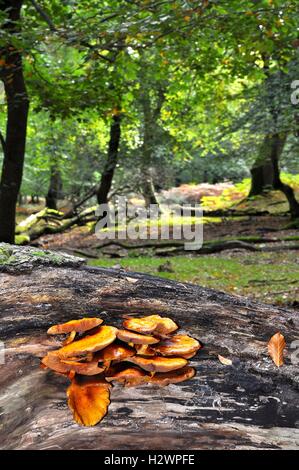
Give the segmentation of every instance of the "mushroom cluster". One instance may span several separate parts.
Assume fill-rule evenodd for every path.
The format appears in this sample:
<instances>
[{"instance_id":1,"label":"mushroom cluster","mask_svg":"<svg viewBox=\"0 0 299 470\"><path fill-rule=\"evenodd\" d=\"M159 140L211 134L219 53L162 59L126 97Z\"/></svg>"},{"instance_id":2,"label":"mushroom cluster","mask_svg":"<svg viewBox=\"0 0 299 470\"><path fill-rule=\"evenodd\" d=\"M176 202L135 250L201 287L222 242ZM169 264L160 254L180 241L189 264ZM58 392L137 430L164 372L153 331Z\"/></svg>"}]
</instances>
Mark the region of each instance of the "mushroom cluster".
<instances>
[{"instance_id":1,"label":"mushroom cluster","mask_svg":"<svg viewBox=\"0 0 299 470\"><path fill-rule=\"evenodd\" d=\"M177 324L169 318L154 315L138 318L126 318L123 322L123 329L118 329L112 326L102 325L103 320L99 318L84 318L53 326L46 332L51 335L67 335L60 349L49 352L41 361L42 368L50 369L69 378L71 383L67 390L68 404L77 423L86 426L92 426L100 422L107 413L110 402L110 394L111 382L117 382L127 387L148 383L161 386L178 383L192 378L195 374L195 369L188 365L188 359L194 356L202 346L198 341L188 335L180 334L174 334L178 328Z\"/></svg>"}]
</instances>

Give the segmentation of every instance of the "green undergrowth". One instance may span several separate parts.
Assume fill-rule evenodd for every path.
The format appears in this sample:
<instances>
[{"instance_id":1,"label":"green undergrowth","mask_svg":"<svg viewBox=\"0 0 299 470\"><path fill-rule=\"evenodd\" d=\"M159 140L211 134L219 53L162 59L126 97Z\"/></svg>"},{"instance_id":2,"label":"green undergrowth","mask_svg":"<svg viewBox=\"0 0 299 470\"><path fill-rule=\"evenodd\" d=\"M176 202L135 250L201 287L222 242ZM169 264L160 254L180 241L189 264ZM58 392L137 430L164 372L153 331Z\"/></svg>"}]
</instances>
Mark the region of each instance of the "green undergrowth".
<instances>
[{"instance_id":1,"label":"green undergrowth","mask_svg":"<svg viewBox=\"0 0 299 470\"><path fill-rule=\"evenodd\" d=\"M110 259L90 260L89 264L94 266L111 267L117 263L123 268L134 271L147 273L178 281L189 282L235 294L251 297L269 303L275 303L281 305L292 305L299 301L299 264L293 251L278 253L264 253L228 254L199 256L153 257L141 256L137 258L124 258L120 260ZM164 266L166 271L170 268L173 272L163 272Z\"/></svg>"}]
</instances>

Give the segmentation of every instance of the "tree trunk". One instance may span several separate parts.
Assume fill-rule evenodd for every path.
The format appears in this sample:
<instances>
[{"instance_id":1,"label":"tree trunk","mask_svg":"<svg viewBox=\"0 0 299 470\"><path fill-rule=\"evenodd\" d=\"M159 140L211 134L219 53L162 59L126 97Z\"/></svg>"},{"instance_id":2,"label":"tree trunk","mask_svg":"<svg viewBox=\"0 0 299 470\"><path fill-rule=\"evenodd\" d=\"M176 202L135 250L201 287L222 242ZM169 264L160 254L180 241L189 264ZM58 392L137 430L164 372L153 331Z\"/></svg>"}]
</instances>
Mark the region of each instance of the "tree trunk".
<instances>
[{"instance_id":1,"label":"tree trunk","mask_svg":"<svg viewBox=\"0 0 299 470\"><path fill-rule=\"evenodd\" d=\"M277 133L272 135L266 136L261 151L261 153L255 164L251 170L252 177L251 186L249 197L262 194L266 187L282 191L288 200L290 211L292 218L299 218L299 204L291 187L281 181L280 174L279 161L287 138L287 134L279 134Z\"/></svg>"},{"instance_id":2,"label":"tree trunk","mask_svg":"<svg viewBox=\"0 0 299 470\"><path fill-rule=\"evenodd\" d=\"M108 195L111 189L114 174L118 160L119 149L121 136L121 118L120 114L115 114L112 119L112 122L110 128L110 136L107 159L105 165L101 178L101 182L97 191L97 201L99 205L103 204L107 204L108 200Z\"/></svg>"},{"instance_id":3,"label":"tree trunk","mask_svg":"<svg viewBox=\"0 0 299 470\"><path fill-rule=\"evenodd\" d=\"M152 204L159 205L155 192L153 180L151 172L152 158L154 135L154 130L159 113L160 115L160 110L156 113L152 112L150 98L147 90L145 90L142 97L143 117L143 143L141 149L141 186L142 192L145 202L145 207L148 208Z\"/></svg>"},{"instance_id":4,"label":"tree trunk","mask_svg":"<svg viewBox=\"0 0 299 470\"><path fill-rule=\"evenodd\" d=\"M262 194L264 190L264 167L262 166L256 166L254 165L251 169L251 186L250 190L249 197L251 197Z\"/></svg>"},{"instance_id":5,"label":"tree trunk","mask_svg":"<svg viewBox=\"0 0 299 470\"><path fill-rule=\"evenodd\" d=\"M50 209L57 210L57 202L60 197L61 197L62 191L62 180L60 172L58 168L53 166L52 165L50 172L50 183L48 192L46 196L46 207Z\"/></svg>"},{"instance_id":6,"label":"tree trunk","mask_svg":"<svg viewBox=\"0 0 299 470\"><path fill-rule=\"evenodd\" d=\"M15 220L17 199L22 180L25 150L27 122L29 106L29 101L24 80L21 52L9 43L7 46L0 49L0 56L2 63L0 74L1 79L4 83L5 93L7 101L7 118L6 129L5 148L0 187L0 241L13 243L15 235ZM8 20L3 27L3 30L10 34L19 34L19 26L15 23L20 20L20 16L23 0L0 1L0 11L8 10Z\"/></svg>"},{"instance_id":7,"label":"tree trunk","mask_svg":"<svg viewBox=\"0 0 299 470\"><path fill-rule=\"evenodd\" d=\"M271 158L273 140L271 134L264 137L264 141L260 149L259 154L251 170L251 187L249 197L263 194L266 188L273 188L273 168ZM281 153L283 149L282 147Z\"/></svg>"},{"instance_id":8,"label":"tree trunk","mask_svg":"<svg viewBox=\"0 0 299 470\"><path fill-rule=\"evenodd\" d=\"M273 137L273 141L271 157L274 172L273 175L273 188L282 191L286 197L288 201L291 215L292 218L299 218L299 204L295 196L294 190L288 185L282 182L280 176L279 160L286 138L276 134Z\"/></svg>"},{"instance_id":9,"label":"tree trunk","mask_svg":"<svg viewBox=\"0 0 299 470\"><path fill-rule=\"evenodd\" d=\"M94 268L85 266L80 259L27 247L14 247L2 244L0 248L0 335L5 347L5 362L1 367L1 385L0 400L2 424L0 428L0 448L5 449L174 449L178 450L207 449L295 449L299 447L298 355L296 349L299 332L298 314L294 311L272 306L191 284L180 283L147 275L113 269ZM85 316L100 316L110 325L120 326L124 314L149 315L154 313L172 317L185 332L201 340L205 347L190 361L197 371L197 377L184 383L161 388L148 385L128 389L115 384L111 393L111 407L103 421L96 427L83 429L74 423L66 402L65 392L68 382L67 378L40 369L39 360L48 350L57 348L57 341L47 337L46 331L50 325ZM278 330L284 335L287 344L285 364L278 369L267 354L267 342ZM232 360L232 365L225 366L218 360L218 354Z\"/></svg>"},{"instance_id":10,"label":"tree trunk","mask_svg":"<svg viewBox=\"0 0 299 470\"><path fill-rule=\"evenodd\" d=\"M155 191L152 177L150 171L151 170L147 168L143 168L142 179L142 191L145 202L145 208L149 208L151 204L159 205L159 203L157 199Z\"/></svg>"},{"instance_id":11,"label":"tree trunk","mask_svg":"<svg viewBox=\"0 0 299 470\"><path fill-rule=\"evenodd\" d=\"M24 201L24 197L23 194L19 193L18 195L17 202L18 206L22 206Z\"/></svg>"}]
</instances>

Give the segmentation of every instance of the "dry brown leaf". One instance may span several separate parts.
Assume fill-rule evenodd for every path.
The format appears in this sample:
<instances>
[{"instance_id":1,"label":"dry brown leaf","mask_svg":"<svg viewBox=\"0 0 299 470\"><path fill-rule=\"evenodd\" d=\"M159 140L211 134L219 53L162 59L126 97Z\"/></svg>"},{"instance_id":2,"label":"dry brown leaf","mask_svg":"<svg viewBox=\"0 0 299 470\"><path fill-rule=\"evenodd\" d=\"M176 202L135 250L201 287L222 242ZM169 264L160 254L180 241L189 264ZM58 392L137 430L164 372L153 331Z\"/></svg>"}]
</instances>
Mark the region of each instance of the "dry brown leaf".
<instances>
[{"instance_id":1,"label":"dry brown leaf","mask_svg":"<svg viewBox=\"0 0 299 470\"><path fill-rule=\"evenodd\" d=\"M102 380L97 382L85 383L78 383L77 381L73 380L67 390L68 404L73 413L73 417L78 424L86 426L93 426L100 422L107 413L110 402L109 389L110 385L106 382Z\"/></svg>"},{"instance_id":2,"label":"dry brown leaf","mask_svg":"<svg viewBox=\"0 0 299 470\"><path fill-rule=\"evenodd\" d=\"M279 332L277 333L271 337L268 343L268 352L273 361L276 365L278 367L282 366L284 362L283 357L284 347L285 349L286 344L284 336Z\"/></svg>"},{"instance_id":3,"label":"dry brown leaf","mask_svg":"<svg viewBox=\"0 0 299 470\"><path fill-rule=\"evenodd\" d=\"M137 365L143 369L150 372L167 372L178 369L183 368L189 362L185 359L177 357L175 358L169 358L156 356L147 358L139 356L135 356L127 359L127 361L133 363Z\"/></svg>"},{"instance_id":4,"label":"dry brown leaf","mask_svg":"<svg viewBox=\"0 0 299 470\"><path fill-rule=\"evenodd\" d=\"M225 356L218 355L218 358L220 362L224 365L228 366L232 365L232 360L228 358L223 357Z\"/></svg>"},{"instance_id":5,"label":"dry brown leaf","mask_svg":"<svg viewBox=\"0 0 299 470\"><path fill-rule=\"evenodd\" d=\"M103 323L103 320L99 318L85 318L78 320L72 320L68 322L62 324L54 325L48 329L47 333L52 335L61 334L65 334L73 332L73 331L78 332L84 332L96 327Z\"/></svg>"},{"instance_id":6,"label":"dry brown leaf","mask_svg":"<svg viewBox=\"0 0 299 470\"><path fill-rule=\"evenodd\" d=\"M85 336L85 337L77 341L71 343L54 352L56 354L62 359L68 358L74 356L79 356L91 352L95 352L103 349L114 341L116 337L117 328L109 326L100 326L97 332L92 335Z\"/></svg>"},{"instance_id":7,"label":"dry brown leaf","mask_svg":"<svg viewBox=\"0 0 299 470\"><path fill-rule=\"evenodd\" d=\"M152 336L148 336L132 332L133 331L123 330L118 330L117 335L118 339L125 342L135 344L155 344L159 342L159 339L155 338Z\"/></svg>"},{"instance_id":8,"label":"dry brown leaf","mask_svg":"<svg viewBox=\"0 0 299 470\"><path fill-rule=\"evenodd\" d=\"M139 318L129 318L123 321L123 326L127 329L132 330L144 334L157 334L166 335L178 329L178 327L174 321L166 317L162 317L158 315L152 315L148 316Z\"/></svg>"},{"instance_id":9,"label":"dry brown leaf","mask_svg":"<svg viewBox=\"0 0 299 470\"><path fill-rule=\"evenodd\" d=\"M191 337L186 335L182 335L178 334L178 335L173 336L166 340L161 341L157 346L153 346L153 349L158 352L164 356L185 356L191 357L202 347L200 343L196 340Z\"/></svg>"}]
</instances>

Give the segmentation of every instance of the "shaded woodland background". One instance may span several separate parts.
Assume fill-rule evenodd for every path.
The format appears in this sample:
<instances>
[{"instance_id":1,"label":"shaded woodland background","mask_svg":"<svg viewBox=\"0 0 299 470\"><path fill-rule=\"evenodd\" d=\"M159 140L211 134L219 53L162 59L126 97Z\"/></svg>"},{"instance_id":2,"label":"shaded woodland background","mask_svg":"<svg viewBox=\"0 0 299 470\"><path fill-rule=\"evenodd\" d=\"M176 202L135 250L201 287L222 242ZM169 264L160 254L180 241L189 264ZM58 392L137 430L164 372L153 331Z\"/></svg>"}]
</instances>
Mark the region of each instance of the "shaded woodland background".
<instances>
[{"instance_id":1,"label":"shaded woodland background","mask_svg":"<svg viewBox=\"0 0 299 470\"><path fill-rule=\"evenodd\" d=\"M9 0L0 2L0 76L3 86L0 93L0 128L2 172L0 186L0 241L60 250L87 257L91 265L108 266L145 272L257 298L263 301L298 308L299 296L298 276L299 164L299 19L297 1L264 0L172 1L147 0L141 1ZM96 205L108 202L117 208L118 197L125 195L136 208L158 203L161 211L159 225L180 223L168 209L201 202L204 212L204 248L197 253L187 253L176 244L130 242L113 244L99 241L94 234ZM192 224L200 222L194 213Z\"/></svg>"}]
</instances>

